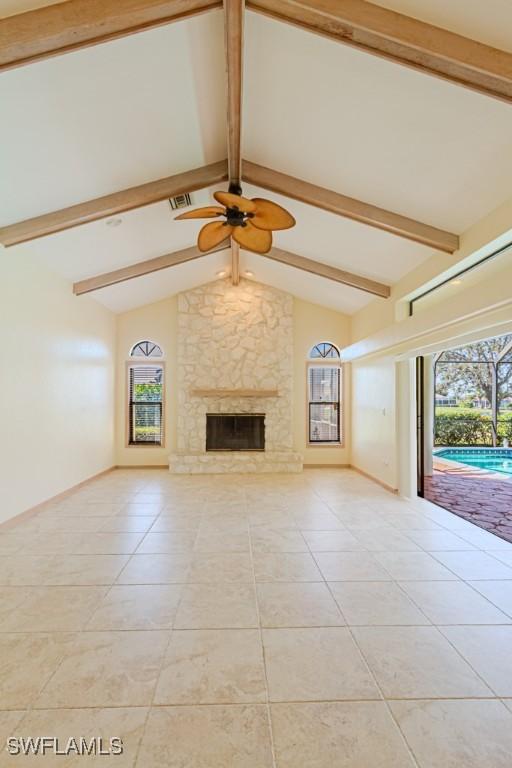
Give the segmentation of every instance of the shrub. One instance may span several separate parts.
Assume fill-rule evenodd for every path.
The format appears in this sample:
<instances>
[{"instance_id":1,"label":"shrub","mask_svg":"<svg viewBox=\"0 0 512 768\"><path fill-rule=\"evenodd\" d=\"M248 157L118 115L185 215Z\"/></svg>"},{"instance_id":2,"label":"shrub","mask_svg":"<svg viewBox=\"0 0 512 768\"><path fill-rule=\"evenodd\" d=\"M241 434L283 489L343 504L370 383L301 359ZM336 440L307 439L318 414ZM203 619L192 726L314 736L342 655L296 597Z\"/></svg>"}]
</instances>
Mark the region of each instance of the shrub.
<instances>
[{"instance_id":1,"label":"shrub","mask_svg":"<svg viewBox=\"0 0 512 768\"><path fill-rule=\"evenodd\" d=\"M490 411L478 411L468 408L437 408L435 422L435 445L458 446L493 446L493 430ZM499 416L498 423L498 433L499 443L505 437L512 442L512 413L502 411Z\"/></svg>"}]
</instances>

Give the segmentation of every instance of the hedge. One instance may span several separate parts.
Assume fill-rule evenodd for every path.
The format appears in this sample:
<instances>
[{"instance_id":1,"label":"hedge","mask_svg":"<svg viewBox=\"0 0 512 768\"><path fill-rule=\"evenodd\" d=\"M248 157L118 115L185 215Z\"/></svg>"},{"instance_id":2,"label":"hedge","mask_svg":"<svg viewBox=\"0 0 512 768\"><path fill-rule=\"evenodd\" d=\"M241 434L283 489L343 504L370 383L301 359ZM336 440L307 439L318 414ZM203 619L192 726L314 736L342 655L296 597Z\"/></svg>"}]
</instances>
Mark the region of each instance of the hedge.
<instances>
[{"instance_id":1,"label":"hedge","mask_svg":"<svg viewBox=\"0 0 512 768\"><path fill-rule=\"evenodd\" d=\"M435 445L453 446L457 445L464 446L493 446L493 432L490 412L480 411L470 408L437 408L435 420ZM499 417L498 424L498 435L500 443L505 437L512 443L512 412L502 412Z\"/></svg>"}]
</instances>

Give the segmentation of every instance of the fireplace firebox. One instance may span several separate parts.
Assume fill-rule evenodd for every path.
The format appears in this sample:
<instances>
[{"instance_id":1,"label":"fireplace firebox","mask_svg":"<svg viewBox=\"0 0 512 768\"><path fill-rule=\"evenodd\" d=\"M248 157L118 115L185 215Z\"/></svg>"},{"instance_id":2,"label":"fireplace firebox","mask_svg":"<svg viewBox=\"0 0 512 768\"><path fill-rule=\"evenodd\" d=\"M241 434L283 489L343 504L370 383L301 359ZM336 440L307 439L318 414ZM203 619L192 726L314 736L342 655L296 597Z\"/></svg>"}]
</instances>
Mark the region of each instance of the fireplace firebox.
<instances>
[{"instance_id":1,"label":"fireplace firebox","mask_svg":"<svg viewBox=\"0 0 512 768\"><path fill-rule=\"evenodd\" d=\"M206 414L206 451L265 451L265 414L239 413L228 413L226 414Z\"/></svg>"}]
</instances>

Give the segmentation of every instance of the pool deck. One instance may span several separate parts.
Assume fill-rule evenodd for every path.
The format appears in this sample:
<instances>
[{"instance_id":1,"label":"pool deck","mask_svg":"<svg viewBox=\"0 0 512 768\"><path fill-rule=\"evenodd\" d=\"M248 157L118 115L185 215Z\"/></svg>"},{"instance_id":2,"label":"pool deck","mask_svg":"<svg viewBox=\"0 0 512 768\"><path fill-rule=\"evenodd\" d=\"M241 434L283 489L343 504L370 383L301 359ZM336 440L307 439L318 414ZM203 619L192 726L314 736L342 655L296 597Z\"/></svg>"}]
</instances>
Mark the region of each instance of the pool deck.
<instances>
[{"instance_id":1,"label":"pool deck","mask_svg":"<svg viewBox=\"0 0 512 768\"><path fill-rule=\"evenodd\" d=\"M484 529L493 533L512 543L512 479L500 473L492 472L449 460L445 460L434 455L434 475L425 478L425 498Z\"/></svg>"}]
</instances>

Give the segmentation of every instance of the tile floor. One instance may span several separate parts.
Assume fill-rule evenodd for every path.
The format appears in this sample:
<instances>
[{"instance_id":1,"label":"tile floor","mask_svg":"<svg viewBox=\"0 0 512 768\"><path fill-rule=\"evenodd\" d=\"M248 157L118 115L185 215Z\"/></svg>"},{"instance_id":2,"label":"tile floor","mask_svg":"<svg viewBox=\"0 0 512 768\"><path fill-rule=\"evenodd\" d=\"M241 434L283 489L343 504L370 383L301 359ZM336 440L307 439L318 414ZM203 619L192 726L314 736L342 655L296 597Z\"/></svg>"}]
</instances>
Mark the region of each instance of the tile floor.
<instances>
[{"instance_id":1,"label":"tile floor","mask_svg":"<svg viewBox=\"0 0 512 768\"><path fill-rule=\"evenodd\" d=\"M430 503L402 501L350 470L309 470L298 476L174 476L159 470L115 471L29 517L0 528L0 738L54 736L61 738L122 737L124 755L108 757L10 757L2 748L0 767L116 765L120 768L426 768L511 768L512 746L512 545Z\"/></svg>"}]
</instances>

